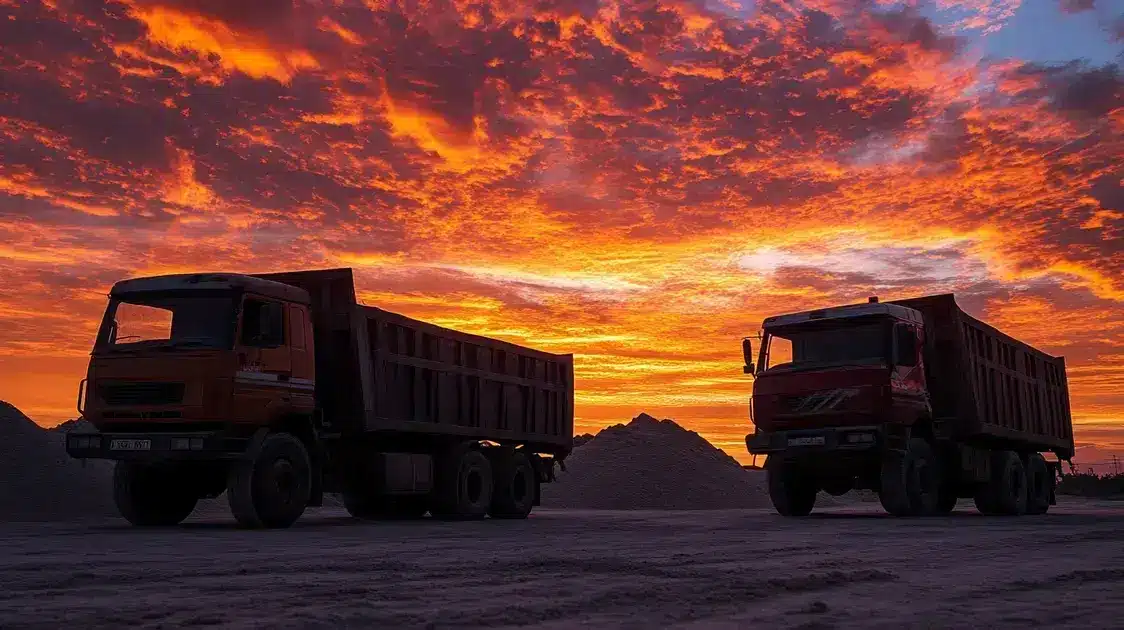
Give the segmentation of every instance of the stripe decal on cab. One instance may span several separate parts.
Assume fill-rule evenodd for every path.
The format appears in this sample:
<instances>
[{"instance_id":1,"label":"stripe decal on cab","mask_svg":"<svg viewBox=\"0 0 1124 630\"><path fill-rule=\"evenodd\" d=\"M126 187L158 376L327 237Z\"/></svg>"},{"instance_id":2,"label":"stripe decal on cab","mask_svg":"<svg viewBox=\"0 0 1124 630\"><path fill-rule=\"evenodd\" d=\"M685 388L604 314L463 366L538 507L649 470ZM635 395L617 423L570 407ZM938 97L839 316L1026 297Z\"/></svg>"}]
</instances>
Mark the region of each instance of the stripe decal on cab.
<instances>
[{"instance_id":1,"label":"stripe decal on cab","mask_svg":"<svg viewBox=\"0 0 1124 630\"><path fill-rule=\"evenodd\" d=\"M278 374L259 372L240 371L235 374L235 382L262 386L304 391L312 391L316 388L312 379L293 378L282 380Z\"/></svg>"}]
</instances>

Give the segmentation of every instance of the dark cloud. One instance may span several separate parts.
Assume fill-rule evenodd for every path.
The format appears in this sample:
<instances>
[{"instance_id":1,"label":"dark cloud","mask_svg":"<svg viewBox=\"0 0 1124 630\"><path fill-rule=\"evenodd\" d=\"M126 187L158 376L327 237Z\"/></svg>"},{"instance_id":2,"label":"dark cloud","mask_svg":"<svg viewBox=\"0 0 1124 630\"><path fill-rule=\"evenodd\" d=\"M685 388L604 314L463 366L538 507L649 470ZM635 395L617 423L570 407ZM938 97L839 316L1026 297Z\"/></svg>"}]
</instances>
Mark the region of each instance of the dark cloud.
<instances>
[{"instance_id":1,"label":"dark cloud","mask_svg":"<svg viewBox=\"0 0 1124 630\"><path fill-rule=\"evenodd\" d=\"M1096 9L1097 0L1058 0L1060 8L1063 12L1073 14Z\"/></svg>"},{"instance_id":2,"label":"dark cloud","mask_svg":"<svg viewBox=\"0 0 1124 630\"><path fill-rule=\"evenodd\" d=\"M1108 65L1101 68L1085 71L1068 72L1055 75L1052 81L1056 94L1057 106L1063 110L1091 117L1098 117L1124 105L1124 79L1117 65Z\"/></svg>"},{"instance_id":3,"label":"dark cloud","mask_svg":"<svg viewBox=\"0 0 1124 630\"><path fill-rule=\"evenodd\" d=\"M919 14L917 9L910 7L906 7L899 10L874 13L874 19L890 33L904 42L915 44L927 51L938 52L947 56L952 56L959 51L963 43L961 38L941 34L929 19Z\"/></svg>"},{"instance_id":4,"label":"dark cloud","mask_svg":"<svg viewBox=\"0 0 1124 630\"><path fill-rule=\"evenodd\" d=\"M1097 121L1109 112L1124 105L1124 77L1118 64L1108 64L1101 67L1091 67L1085 62L1075 61L1059 65L1023 64L1011 72L1011 76L1020 79L1033 79L1033 85L1020 91L1017 96L1023 99L1036 99L1046 96L1056 109L1074 118Z\"/></svg>"}]
</instances>

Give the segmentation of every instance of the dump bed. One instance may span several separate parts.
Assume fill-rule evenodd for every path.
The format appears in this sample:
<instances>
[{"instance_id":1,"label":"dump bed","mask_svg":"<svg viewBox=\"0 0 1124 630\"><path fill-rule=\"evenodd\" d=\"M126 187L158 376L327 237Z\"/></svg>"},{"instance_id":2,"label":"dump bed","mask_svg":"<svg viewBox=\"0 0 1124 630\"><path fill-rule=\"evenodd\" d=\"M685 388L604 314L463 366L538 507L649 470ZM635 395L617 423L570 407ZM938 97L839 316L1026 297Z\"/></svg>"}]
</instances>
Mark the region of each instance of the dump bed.
<instances>
[{"instance_id":1,"label":"dump bed","mask_svg":"<svg viewBox=\"0 0 1124 630\"><path fill-rule=\"evenodd\" d=\"M552 354L493 339L456 331L357 303L351 269L265 274L260 277L304 288L310 294L316 355L316 396L327 421L344 432L412 433L526 444L538 451L564 456L572 450L573 422L573 356Z\"/></svg>"},{"instance_id":2,"label":"dump bed","mask_svg":"<svg viewBox=\"0 0 1124 630\"><path fill-rule=\"evenodd\" d=\"M967 314L957 305L952 293L891 302L918 310L923 314L926 331L925 365L934 415L952 435L961 438L1054 452L1063 459L1072 457L1074 450L1072 423L1064 359L1051 356L1026 344Z\"/></svg>"}]
</instances>

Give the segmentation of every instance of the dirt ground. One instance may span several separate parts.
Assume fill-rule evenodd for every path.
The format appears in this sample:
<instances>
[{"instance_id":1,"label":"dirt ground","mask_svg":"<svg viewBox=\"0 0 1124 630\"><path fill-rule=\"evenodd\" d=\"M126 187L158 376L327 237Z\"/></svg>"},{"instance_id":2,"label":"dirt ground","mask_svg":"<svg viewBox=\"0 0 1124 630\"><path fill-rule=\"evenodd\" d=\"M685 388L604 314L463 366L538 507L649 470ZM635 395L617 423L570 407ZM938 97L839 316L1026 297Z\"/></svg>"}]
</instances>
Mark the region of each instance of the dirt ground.
<instances>
[{"instance_id":1,"label":"dirt ground","mask_svg":"<svg viewBox=\"0 0 1124 630\"><path fill-rule=\"evenodd\" d=\"M676 512L608 512L542 509L526 521L357 523L332 508L311 514L287 531L239 531L224 517L196 517L181 528L142 531L118 521L75 524L0 524L0 628L219 626L237 628L442 627L530 625L542 627L890 628L911 627L1124 627L1124 504L1070 501L1044 517L983 518L965 504L952 517L900 521L882 516L874 506L835 508L803 521L782 520L767 510Z\"/></svg>"}]
</instances>

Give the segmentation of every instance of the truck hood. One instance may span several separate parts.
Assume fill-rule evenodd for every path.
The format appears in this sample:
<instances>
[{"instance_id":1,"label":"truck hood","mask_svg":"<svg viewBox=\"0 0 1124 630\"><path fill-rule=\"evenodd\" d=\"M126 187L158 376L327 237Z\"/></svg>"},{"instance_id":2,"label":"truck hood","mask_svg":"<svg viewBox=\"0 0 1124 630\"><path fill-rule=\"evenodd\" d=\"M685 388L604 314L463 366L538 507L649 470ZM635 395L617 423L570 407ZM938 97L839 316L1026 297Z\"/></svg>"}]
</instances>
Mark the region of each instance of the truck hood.
<instances>
[{"instance_id":1,"label":"truck hood","mask_svg":"<svg viewBox=\"0 0 1124 630\"><path fill-rule=\"evenodd\" d=\"M764 431L856 425L876 423L890 380L890 372L885 366L855 366L791 372L763 373L755 379L753 393L754 423Z\"/></svg>"}]
</instances>

